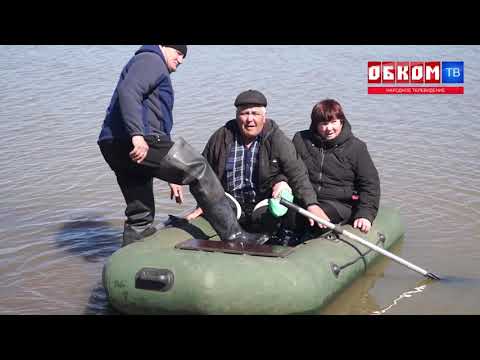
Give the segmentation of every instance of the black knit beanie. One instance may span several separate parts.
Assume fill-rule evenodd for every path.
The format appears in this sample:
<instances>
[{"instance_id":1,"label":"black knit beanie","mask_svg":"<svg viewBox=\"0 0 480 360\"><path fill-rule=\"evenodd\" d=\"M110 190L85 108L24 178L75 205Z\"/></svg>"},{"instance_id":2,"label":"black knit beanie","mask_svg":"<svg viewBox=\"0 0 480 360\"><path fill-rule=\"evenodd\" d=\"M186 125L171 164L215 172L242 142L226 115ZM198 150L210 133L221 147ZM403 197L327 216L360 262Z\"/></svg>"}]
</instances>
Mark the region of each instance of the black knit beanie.
<instances>
[{"instance_id":1,"label":"black knit beanie","mask_svg":"<svg viewBox=\"0 0 480 360\"><path fill-rule=\"evenodd\" d=\"M173 48L181 52L184 56L184 58L186 57L187 53L187 45L163 45L164 47L168 47Z\"/></svg>"}]
</instances>

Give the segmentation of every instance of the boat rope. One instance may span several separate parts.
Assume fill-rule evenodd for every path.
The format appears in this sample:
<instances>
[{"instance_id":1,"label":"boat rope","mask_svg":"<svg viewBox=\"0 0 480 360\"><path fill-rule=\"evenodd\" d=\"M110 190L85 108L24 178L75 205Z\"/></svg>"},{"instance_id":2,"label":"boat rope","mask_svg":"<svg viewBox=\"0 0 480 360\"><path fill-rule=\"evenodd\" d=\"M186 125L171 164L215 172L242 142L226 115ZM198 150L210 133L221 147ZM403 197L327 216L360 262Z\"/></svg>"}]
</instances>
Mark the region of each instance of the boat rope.
<instances>
[{"instance_id":1,"label":"boat rope","mask_svg":"<svg viewBox=\"0 0 480 360\"><path fill-rule=\"evenodd\" d=\"M362 253L359 248L350 242L342 238L336 234L335 234L337 239L348 245L350 245L359 255L360 256L353 260L340 266L334 264L334 273L338 278L338 274L344 269L354 264L360 260L361 259L362 259L364 266L364 271L368 270L367 269L367 263L365 257L374 250L370 249L368 250L364 253ZM378 246L384 243L385 239L384 235L379 233L378 236L378 240L376 244Z\"/></svg>"}]
</instances>

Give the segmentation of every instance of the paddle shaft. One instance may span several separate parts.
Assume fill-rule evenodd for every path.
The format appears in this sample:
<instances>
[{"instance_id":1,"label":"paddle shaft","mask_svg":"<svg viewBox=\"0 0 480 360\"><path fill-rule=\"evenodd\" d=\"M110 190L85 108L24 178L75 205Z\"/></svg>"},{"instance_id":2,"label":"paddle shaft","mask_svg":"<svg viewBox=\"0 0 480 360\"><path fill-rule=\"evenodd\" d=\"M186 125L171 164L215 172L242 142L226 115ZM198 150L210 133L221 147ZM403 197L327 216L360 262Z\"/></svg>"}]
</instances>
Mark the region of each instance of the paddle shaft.
<instances>
[{"instance_id":1,"label":"paddle shaft","mask_svg":"<svg viewBox=\"0 0 480 360\"><path fill-rule=\"evenodd\" d=\"M304 216L309 218L324 225L330 229L360 243L368 248L378 252L402 265L427 277L433 279L440 279L439 277L419 267L372 243L329 222L298 206L282 198L280 200L281 204L298 212Z\"/></svg>"}]
</instances>

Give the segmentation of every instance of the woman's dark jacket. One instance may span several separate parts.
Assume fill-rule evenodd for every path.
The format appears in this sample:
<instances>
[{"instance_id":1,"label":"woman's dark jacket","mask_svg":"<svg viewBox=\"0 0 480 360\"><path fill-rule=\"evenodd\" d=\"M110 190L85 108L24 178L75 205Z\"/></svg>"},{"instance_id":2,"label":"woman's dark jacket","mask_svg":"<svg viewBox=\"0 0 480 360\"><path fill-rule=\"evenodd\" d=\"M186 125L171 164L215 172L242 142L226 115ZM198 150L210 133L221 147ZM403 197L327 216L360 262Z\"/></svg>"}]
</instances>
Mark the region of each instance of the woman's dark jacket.
<instances>
[{"instance_id":1,"label":"woman's dark jacket","mask_svg":"<svg viewBox=\"0 0 480 360\"><path fill-rule=\"evenodd\" d=\"M261 134L261 141L259 151L257 184L257 201L271 197L273 185L281 181L286 181L292 189L295 197L300 201L302 205L307 207L317 203L316 195L308 178L308 174L304 164L299 158L292 143L279 128L277 124L271 119L267 119L263 130ZM238 127L235 119L228 122L211 136L202 154L210 164L221 181L224 188L226 188L225 177L225 167L227 158L235 141L235 133L239 133Z\"/></svg>"},{"instance_id":2,"label":"woman's dark jacket","mask_svg":"<svg viewBox=\"0 0 480 360\"><path fill-rule=\"evenodd\" d=\"M299 155L303 160L308 170L309 176L319 200L336 200L346 206L352 207L352 220L359 218L365 218L373 222L378 210L380 198L380 182L377 170L371 158L365 143L353 135L349 122L345 119L342 131L336 139L328 141L323 139L311 129L296 133L293 140L296 149ZM352 200L352 194L357 194L360 199L356 201Z\"/></svg>"}]
</instances>

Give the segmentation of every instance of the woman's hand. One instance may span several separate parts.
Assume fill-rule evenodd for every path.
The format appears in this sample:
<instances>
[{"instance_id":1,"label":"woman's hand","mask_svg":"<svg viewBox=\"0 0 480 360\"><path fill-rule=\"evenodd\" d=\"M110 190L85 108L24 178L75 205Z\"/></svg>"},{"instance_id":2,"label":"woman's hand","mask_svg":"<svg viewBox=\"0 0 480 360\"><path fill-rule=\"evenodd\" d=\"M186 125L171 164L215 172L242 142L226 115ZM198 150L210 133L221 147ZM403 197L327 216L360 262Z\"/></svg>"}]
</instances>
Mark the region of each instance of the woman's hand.
<instances>
[{"instance_id":1,"label":"woman's hand","mask_svg":"<svg viewBox=\"0 0 480 360\"><path fill-rule=\"evenodd\" d=\"M359 230L365 233L368 233L371 228L371 222L367 219L363 218L359 218L354 221L353 227L356 228L361 229Z\"/></svg>"}]
</instances>

